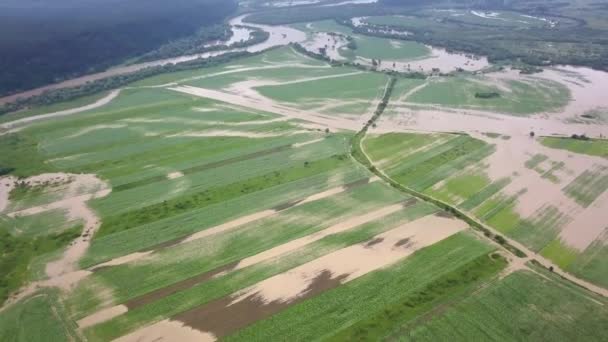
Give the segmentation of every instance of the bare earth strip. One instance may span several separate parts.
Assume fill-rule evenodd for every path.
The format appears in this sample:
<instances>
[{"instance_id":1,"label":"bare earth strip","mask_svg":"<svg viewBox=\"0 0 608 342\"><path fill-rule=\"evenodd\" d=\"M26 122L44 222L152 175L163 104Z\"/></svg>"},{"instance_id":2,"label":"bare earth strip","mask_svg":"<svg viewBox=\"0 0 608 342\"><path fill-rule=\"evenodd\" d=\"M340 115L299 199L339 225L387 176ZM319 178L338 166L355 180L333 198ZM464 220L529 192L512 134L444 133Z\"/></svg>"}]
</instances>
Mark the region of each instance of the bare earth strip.
<instances>
[{"instance_id":1,"label":"bare earth strip","mask_svg":"<svg viewBox=\"0 0 608 342\"><path fill-rule=\"evenodd\" d=\"M13 177L2 177L4 178L0 178L0 213L2 213L7 207L9 203L9 195L12 190L15 186L15 181L17 180Z\"/></svg>"}]
</instances>

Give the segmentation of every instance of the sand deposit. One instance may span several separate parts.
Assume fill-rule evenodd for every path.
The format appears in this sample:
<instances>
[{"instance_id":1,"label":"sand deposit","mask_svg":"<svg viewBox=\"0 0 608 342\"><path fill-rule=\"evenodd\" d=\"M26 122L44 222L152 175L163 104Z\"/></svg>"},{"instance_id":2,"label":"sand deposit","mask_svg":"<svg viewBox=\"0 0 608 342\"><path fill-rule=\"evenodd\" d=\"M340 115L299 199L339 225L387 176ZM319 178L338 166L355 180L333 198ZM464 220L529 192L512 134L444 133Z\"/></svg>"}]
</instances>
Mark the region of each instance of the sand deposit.
<instances>
[{"instance_id":1,"label":"sand deposit","mask_svg":"<svg viewBox=\"0 0 608 342\"><path fill-rule=\"evenodd\" d=\"M214 341L217 339L211 334L207 333L203 333L195 329L185 326L180 322L168 320L164 320L116 339L115 342L161 342L165 341L194 342L203 342Z\"/></svg>"}]
</instances>

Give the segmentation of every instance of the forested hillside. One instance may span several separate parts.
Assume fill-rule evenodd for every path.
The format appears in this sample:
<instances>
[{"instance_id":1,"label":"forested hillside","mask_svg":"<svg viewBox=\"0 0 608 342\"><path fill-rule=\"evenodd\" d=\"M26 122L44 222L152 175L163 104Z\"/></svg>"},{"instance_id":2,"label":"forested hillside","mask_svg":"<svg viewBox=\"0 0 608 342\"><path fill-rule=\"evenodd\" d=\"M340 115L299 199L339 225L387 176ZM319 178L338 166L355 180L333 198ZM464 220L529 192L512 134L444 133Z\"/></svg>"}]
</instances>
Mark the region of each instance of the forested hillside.
<instances>
[{"instance_id":1,"label":"forested hillside","mask_svg":"<svg viewBox=\"0 0 608 342\"><path fill-rule=\"evenodd\" d=\"M221 22L236 10L238 4L233 0L103 0L56 0L51 2L30 0L5 0L0 3L0 76L0 94L8 94L32 88L78 75L100 70L151 50L168 41L194 33L203 26L213 25Z\"/></svg>"}]
</instances>

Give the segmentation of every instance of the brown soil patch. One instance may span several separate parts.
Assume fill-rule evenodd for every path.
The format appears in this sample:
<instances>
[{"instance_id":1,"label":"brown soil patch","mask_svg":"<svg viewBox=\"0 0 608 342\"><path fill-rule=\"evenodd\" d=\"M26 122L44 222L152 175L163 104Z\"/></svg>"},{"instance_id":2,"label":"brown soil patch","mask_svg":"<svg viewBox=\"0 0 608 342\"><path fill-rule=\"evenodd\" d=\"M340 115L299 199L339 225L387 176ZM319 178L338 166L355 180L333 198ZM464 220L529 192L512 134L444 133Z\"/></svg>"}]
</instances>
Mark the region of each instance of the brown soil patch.
<instances>
[{"instance_id":1,"label":"brown soil patch","mask_svg":"<svg viewBox=\"0 0 608 342\"><path fill-rule=\"evenodd\" d=\"M410 238L405 238L398 241L397 242L394 246L397 247L401 247L408 248L412 247L413 244Z\"/></svg>"},{"instance_id":2,"label":"brown soil patch","mask_svg":"<svg viewBox=\"0 0 608 342\"><path fill-rule=\"evenodd\" d=\"M403 205L404 208L407 208L412 206L418 203L418 200L416 198L412 197L412 198L405 200L402 205Z\"/></svg>"},{"instance_id":3,"label":"brown soil patch","mask_svg":"<svg viewBox=\"0 0 608 342\"><path fill-rule=\"evenodd\" d=\"M239 262L234 262L207 272L203 273L191 278L179 282L164 288L153 291L139 297L129 300L123 304L130 310L134 309L173 294L177 292L185 290L213 278L215 275L232 270Z\"/></svg>"},{"instance_id":4,"label":"brown soil patch","mask_svg":"<svg viewBox=\"0 0 608 342\"><path fill-rule=\"evenodd\" d=\"M347 190L351 190L356 188L370 183L370 179L368 177L367 179L363 179L349 183L344 185L344 188Z\"/></svg>"},{"instance_id":5,"label":"brown soil patch","mask_svg":"<svg viewBox=\"0 0 608 342\"><path fill-rule=\"evenodd\" d=\"M329 270L324 270L314 278L308 287L304 290L302 295L290 302L274 301L269 303L265 302L263 298L256 294L253 294L233 304L233 297L226 297L212 302L204 306L187 311L174 317L174 319L198 330L212 333L215 336L220 338L245 327L255 322L269 317L292 305L296 304L340 285L347 276L346 274L336 278L332 278L332 274Z\"/></svg>"},{"instance_id":6,"label":"brown soil patch","mask_svg":"<svg viewBox=\"0 0 608 342\"><path fill-rule=\"evenodd\" d=\"M296 199L298 200L294 200L283 203L276 206L272 208L274 210L278 212L281 211L291 208L297 205L303 201L303 199Z\"/></svg>"},{"instance_id":7,"label":"brown soil patch","mask_svg":"<svg viewBox=\"0 0 608 342\"><path fill-rule=\"evenodd\" d=\"M454 218L454 216L453 214L446 211L440 210L442 211L440 211L434 214L438 217L449 218Z\"/></svg>"}]
</instances>

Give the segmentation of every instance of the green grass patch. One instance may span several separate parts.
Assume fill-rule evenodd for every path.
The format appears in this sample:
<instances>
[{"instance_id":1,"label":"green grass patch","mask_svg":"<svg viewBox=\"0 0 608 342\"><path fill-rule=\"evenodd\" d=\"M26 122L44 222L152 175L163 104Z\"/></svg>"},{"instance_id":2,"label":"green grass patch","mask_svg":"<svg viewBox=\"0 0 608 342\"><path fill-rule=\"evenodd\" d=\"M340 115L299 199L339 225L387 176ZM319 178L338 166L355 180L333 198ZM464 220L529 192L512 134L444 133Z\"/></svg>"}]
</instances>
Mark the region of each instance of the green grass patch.
<instances>
[{"instance_id":1,"label":"green grass patch","mask_svg":"<svg viewBox=\"0 0 608 342\"><path fill-rule=\"evenodd\" d=\"M262 95L278 101L294 103L300 107L304 108L317 110L320 105L330 101L359 101L360 103L356 111L351 111L344 114L367 114L370 105L372 100L381 96L388 79L386 75L379 73L368 73L363 72L348 76L342 76L317 80L313 80L273 86L264 86L256 88ZM358 69L352 69L353 73Z\"/></svg>"},{"instance_id":2,"label":"green grass patch","mask_svg":"<svg viewBox=\"0 0 608 342\"><path fill-rule=\"evenodd\" d=\"M329 171L310 177L272 187L199 209L161 220L102 237L94 239L88 253L81 261L81 267L88 267L130 253L155 246L161 243L180 238L188 235L262 210L271 208L291 200L303 198L342 184L358 180L370 175L362 168L350 164L342 168Z\"/></svg>"},{"instance_id":3,"label":"green grass patch","mask_svg":"<svg viewBox=\"0 0 608 342\"><path fill-rule=\"evenodd\" d=\"M567 138L548 137L540 138L540 142L547 147L565 150L577 153L608 158L608 140L604 140L594 139L586 140Z\"/></svg>"},{"instance_id":4,"label":"green grass patch","mask_svg":"<svg viewBox=\"0 0 608 342\"><path fill-rule=\"evenodd\" d=\"M379 167L383 169L390 169L395 166L412 153L417 150L424 148L429 145L447 141L454 138L454 136L439 134L425 134L403 133L389 133L380 135L367 135L364 141L364 149L376 165L380 163ZM401 82L397 82L398 86Z\"/></svg>"}]
</instances>

